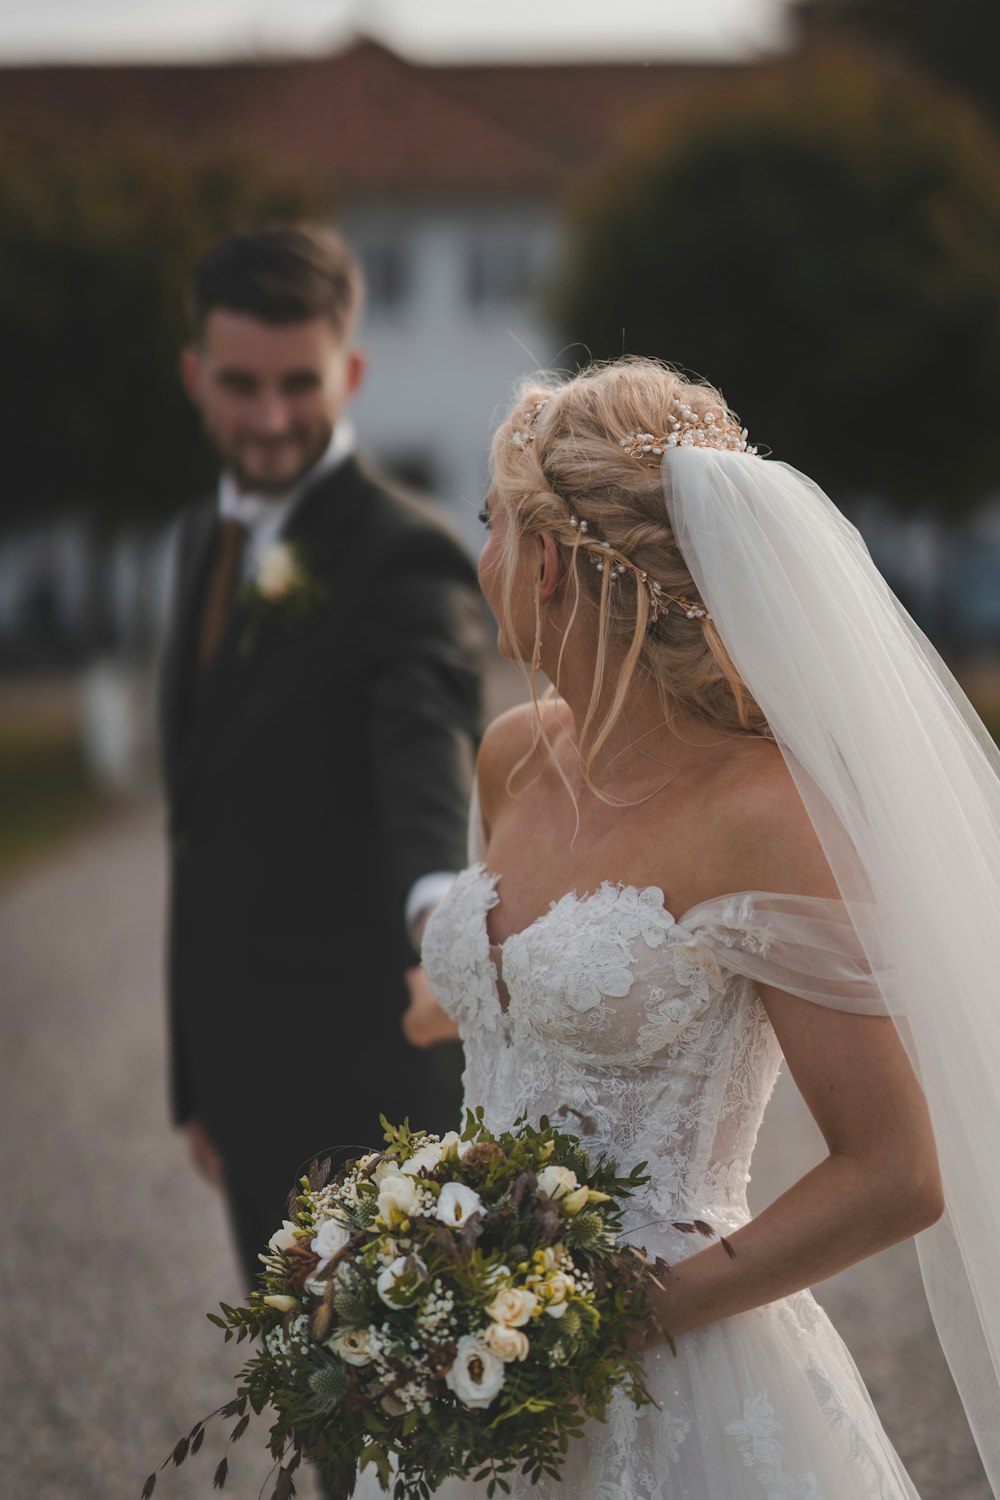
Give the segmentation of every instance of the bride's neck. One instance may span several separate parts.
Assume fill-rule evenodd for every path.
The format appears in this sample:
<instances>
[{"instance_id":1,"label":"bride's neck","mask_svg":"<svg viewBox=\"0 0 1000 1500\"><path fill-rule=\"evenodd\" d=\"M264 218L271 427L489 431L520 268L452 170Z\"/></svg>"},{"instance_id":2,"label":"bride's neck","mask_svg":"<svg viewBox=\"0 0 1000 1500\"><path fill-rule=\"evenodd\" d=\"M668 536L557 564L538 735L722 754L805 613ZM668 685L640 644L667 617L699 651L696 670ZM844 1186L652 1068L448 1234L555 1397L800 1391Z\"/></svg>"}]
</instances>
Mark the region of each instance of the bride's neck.
<instances>
[{"instance_id":1,"label":"bride's neck","mask_svg":"<svg viewBox=\"0 0 1000 1500\"><path fill-rule=\"evenodd\" d=\"M664 769L681 770L703 763L706 753L732 737L697 714L675 714L668 723L655 682L637 679L613 725L588 766L588 778L598 785L646 779ZM587 743L581 747L581 735L587 719L593 684L593 663L570 659L567 651L556 688L572 714L571 738L574 749L585 759L613 702L622 663L609 660L605 674L605 684L587 732Z\"/></svg>"}]
</instances>

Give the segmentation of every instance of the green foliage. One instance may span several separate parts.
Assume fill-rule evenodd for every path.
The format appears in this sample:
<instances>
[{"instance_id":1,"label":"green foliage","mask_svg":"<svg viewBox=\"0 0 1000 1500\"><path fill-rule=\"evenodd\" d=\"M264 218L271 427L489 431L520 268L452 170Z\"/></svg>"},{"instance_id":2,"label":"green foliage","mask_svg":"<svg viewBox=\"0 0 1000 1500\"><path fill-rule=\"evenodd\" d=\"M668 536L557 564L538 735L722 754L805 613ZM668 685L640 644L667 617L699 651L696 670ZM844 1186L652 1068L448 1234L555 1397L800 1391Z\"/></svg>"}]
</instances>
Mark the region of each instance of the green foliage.
<instances>
[{"instance_id":1,"label":"green foliage","mask_svg":"<svg viewBox=\"0 0 1000 1500\"><path fill-rule=\"evenodd\" d=\"M478 1113L468 1116L463 1143L384 1122L387 1148L348 1164L336 1178L311 1170L293 1216L297 1231L265 1256L259 1289L241 1306L224 1305L210 1319L231 1340L255 1339L257 1347L238 1376L238 1399L220 1412L241 1417L229 1440L242 1435L246 1410L270 1409L269 1452L288 1472L304 1458L316 1463L332 1496L350 1496L358 1472L370 1467L398 1500L426 1500L449 1477L477 1476L489 1493L507 1493L519 1468L535 1484L544 1476L558 1478L563 1457L588 1418L605 1419L612 1394L622 1389L638 1407L650 1401L630 1339L646 1320L645 1261L619 1242L626 1200L648 1179L642 1163L625 1175L605 1156L593 1162L576 1137L558 1131L544 1118L493 1136ZM322 1274L310 1247L318 1226L338 1225L338 1249ZM437 1219L435 1206L450 1183L466 1195L464 1220ZM355 1205L382 1182L383 1207L376 1219L360 1223ZM500 1354L488 1342L506 1317L506 1334L524 1340L523 1350ZM490 1361L495 1382L477 1403L475 1380L486 1379ZM391 1300L378 1279L392 1266ZM472 1385L452 1384L456 1364ZM411 1177L400 1182L400 1168L410 1162ZM276 1485L271 1500L287 1494Z\"/></svg>"},{"instance_id":2,"label":"green foliage","mask_svg":"<svg viewBox=\"0 0 1000 1500\"><path fill-rule=\"evenodd\" d=\"M13 723L0 730L0 878L7 876L24 861L82 829L100 808L100 795L88 772L78 735L73 727Z\"/></svg>"},{"instance_id":3,"label":"green foliage","mask_svg":"<svg viewBox=\"0 0 1000 1500\"><path fill-rule=\"evenodd\" d=\"M879 491L902 502L951 508L977 501L1000 475L995 437L995 394L1000 378L1000 142L974 112L913 80L887 77L852 55L836 51L737 80L659 123L582 190L574 209L576 236L559 294L558 313L564 332L600 359L628 352L663 357L717 383L750 429L750 439L809 472L833 491Z\"/></svg>"},{"instance_id":4,"label":"green foliage","mask_svg":"<svg viewBox=\"0 0 1000 1500\"><path fill-rule=\"evenodd\" d=\"M192 497L210 479L211 462L177 377L177 354L186 337L185 290L195 260L213 241L236 228L270 219L303 216L316 208L310 194L300 185L260 183L252 168L234 159L185 162L147 145L117 139L79 148L7 139L0 148L0 337L6 353L0 368L0 436L5 458L5 515L38 514L81 504L108 520L160 515Z\"/></svg>"}]
</instances>

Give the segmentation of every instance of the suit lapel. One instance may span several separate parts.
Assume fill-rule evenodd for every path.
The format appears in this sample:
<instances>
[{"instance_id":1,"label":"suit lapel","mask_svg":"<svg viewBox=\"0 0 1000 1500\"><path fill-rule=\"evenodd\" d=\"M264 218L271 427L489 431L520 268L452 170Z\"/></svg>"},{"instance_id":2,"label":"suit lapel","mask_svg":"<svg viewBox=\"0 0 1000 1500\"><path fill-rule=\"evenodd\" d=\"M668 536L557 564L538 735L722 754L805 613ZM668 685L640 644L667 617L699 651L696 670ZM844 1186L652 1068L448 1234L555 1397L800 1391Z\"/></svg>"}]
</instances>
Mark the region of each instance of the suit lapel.
<instances>
[{"instance_id":1,"label":"suit lapel","mask_svg":"<svg viewBox=\"0 0 1000 1500\"><path fill-rule=\"evenodd\" d=\"M197 640L217 524L214 507L198 518L202 528L190 541L183 590L179 595L177 641L164 670L170 674L166 694L174 699L179 730L171 786L176 796L205 755L209 755L221 728L228 728L259 676L265 633L281 627L264 620L259 626L260 637L246 649L242 649L251 620L247 603L238 596L214 659L203 681L197 681ZM329 586L334 603L341 559L351 551L351 536L363 511L366 484L357 462L351 457L307 491L292 514L282 538L300 548L308 570ZM186 694L195 707L185 726L183 708Z\"/></svg>"}]
</instances>

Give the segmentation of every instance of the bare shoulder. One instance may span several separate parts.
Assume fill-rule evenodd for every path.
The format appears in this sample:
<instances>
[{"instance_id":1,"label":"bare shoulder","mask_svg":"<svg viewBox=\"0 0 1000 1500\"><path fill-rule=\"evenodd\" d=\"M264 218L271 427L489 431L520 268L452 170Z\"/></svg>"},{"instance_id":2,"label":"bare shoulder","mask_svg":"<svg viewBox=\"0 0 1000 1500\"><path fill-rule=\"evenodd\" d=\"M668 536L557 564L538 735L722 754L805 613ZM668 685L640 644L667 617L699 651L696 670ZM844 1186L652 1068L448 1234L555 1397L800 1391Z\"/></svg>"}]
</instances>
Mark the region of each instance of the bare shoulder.
<instances>
[{"instance_id":1,"label":"bare shoulder","mask_svg":"<svg viewBox=\"0 0 1000 1500\"><path fill-rule=\"evenodd\" d=\"M713 788L713 815L719 819L718 827L725 832L731 889L785 891L810 896L838 898L839 892L807 811L779 748L769 741L747 742L721 768Z\"/></svg>"},{"instance_id":2,"label":"bare shoulder","mask_svg":"<svg viewBox=\"0 0 1000 1500\"><path fill-rule=\"evenodd\" d=\"M561 699L540 702L537 716L534 706L529 703L516 706L492 721L482 738L477 763L477 783L484 824L489 829L501 804L508 794L508 782L512 773L523 763L525 775L530 777L547 766L549 751L539 733L538 714L549 741L554 742L565 733L571 721L569 709Z\"/></svg>"}]
</instances>

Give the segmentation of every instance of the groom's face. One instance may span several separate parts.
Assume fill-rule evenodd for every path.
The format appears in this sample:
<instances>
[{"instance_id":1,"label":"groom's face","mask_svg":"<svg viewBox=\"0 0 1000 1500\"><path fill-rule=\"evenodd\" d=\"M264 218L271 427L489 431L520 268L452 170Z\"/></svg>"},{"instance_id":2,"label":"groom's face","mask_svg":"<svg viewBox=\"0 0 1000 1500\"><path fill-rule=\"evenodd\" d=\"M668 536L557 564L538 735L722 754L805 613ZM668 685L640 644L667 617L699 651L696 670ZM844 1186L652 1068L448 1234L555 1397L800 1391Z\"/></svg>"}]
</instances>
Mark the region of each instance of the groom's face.
<instances>
[{"instance_id":1,"label":"groom's face","mask_svg":"<svg viewBox=\"0 0 1000 1500\"><path fill-rule=\"evenodd\" d=\"M361 381L364 369L361 354L350 348L326 318L286 324L268 324L248 314L217 308L207 316L199 343L183 352L182 373L187 392L199 410L209 439L242 490L265 494L285 491L303 477L320 458L329 443L335 423Z\"/></svg>"}]
</instances>

